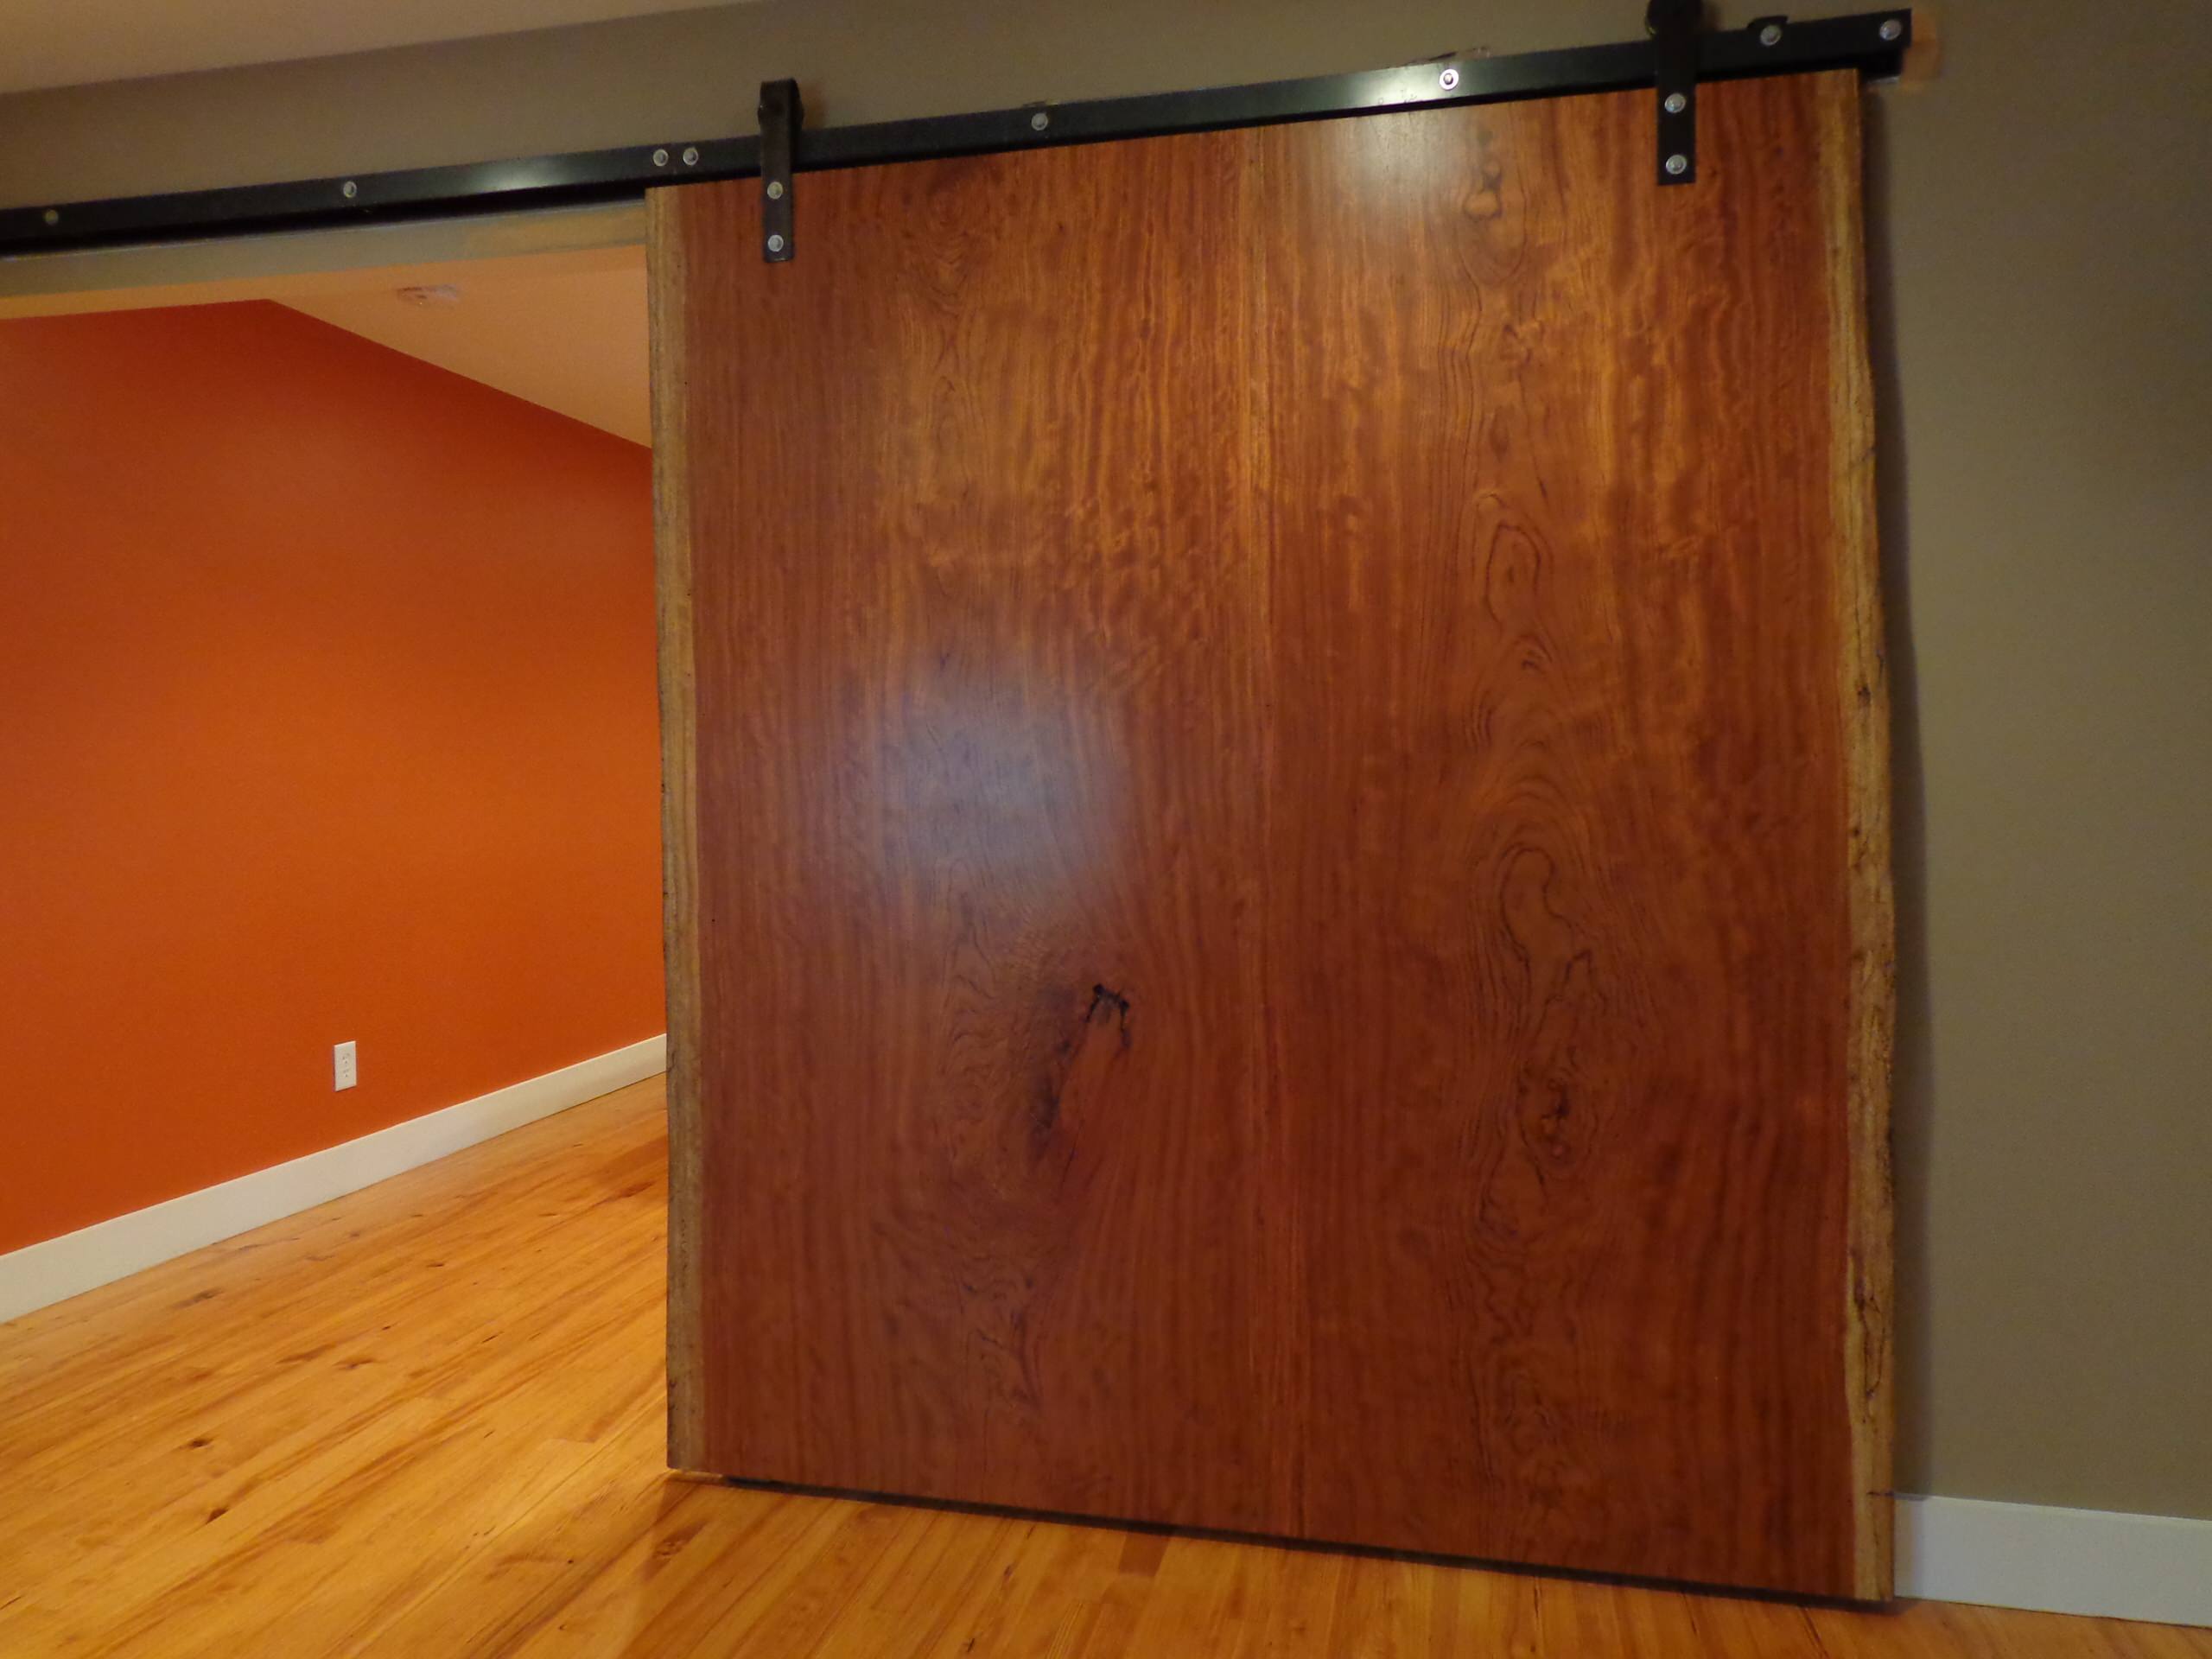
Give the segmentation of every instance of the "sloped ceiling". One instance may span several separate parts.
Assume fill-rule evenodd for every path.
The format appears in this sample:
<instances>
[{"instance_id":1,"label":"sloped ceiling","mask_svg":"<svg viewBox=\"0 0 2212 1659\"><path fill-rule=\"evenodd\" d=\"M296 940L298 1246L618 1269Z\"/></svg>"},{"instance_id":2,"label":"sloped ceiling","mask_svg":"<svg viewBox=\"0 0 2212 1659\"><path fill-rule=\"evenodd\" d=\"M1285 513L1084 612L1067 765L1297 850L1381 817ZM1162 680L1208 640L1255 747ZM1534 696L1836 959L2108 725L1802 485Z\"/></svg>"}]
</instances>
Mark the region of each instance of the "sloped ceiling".
<instances>
[{"instance_id":1,"label":"sloped ceiling","mask_svg":"<svg viewBox=\"0 0 2212 1659\"><path fill-rule=\"evenodd\" d=\"M649 347L645 255L641 246L628 245L326 271L268 274L184 283L64 291L0 300L0 327L6 318L257 300L271 301L642 444L650 442ZM450 288L451 303L410 304L403 289Z\"/></svg>"},{"instance_id":2,"label":"sloped ceiling","mask_svg":"<svg viewBox=\"0 0 2212 1659\"><path fill-rule=\"evenodd\" d=\"M643 250L630 247L588 256L542 256L272 282L261 296L642 444L650 442L646 289ZM452 303L416 304L400 297L401 288L450 287L458 296Z\"/></svg>"},{"instance_id":3,"label":"sloped ceiling","mask_svg":"<svg viewBox=\"0 0 2212 1659\"><path fill-rule=\"evenodd\" d=\"M620 245L350 270L318 270L133 288L98 288L0 298L0 328L10 316L60 316L75 312L119 312L156 305L217 305L240 299L270 299L343 329L639 443L652 441L646 306L646 250L634 243ZM416 305L402 296L409 288L452 288L452 303Z\"/></svg>"}]
</instances>

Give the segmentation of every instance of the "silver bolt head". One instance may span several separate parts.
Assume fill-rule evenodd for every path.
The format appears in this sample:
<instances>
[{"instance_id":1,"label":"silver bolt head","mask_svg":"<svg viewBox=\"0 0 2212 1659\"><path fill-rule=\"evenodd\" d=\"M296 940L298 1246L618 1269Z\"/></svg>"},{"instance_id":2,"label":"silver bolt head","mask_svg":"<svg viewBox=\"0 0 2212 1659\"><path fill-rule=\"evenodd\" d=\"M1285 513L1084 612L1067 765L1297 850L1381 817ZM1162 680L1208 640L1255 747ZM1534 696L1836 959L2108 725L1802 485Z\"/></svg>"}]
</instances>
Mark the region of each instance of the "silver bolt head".
<instances>
[{"instance_id":1,"label":"silver bolt head","mask_svg":"<svg viewBox=\"0 0 2212 1659\"><path fill-rule=\"evenodd\" d=\"M1687 156L1680 152L1668 156L1664 164L1666 170L1670 175L1680 176L1687 171L1688 164Z\"/></svg>"},{"instance_id":2,"label":"silver bolt head","mask_svg":"<svg viewBox=\"0 0 2212 1659\"><path fill-rule=\"evenodd\" d=\"M772 200L780 200L785 193L785 187L781 181L771 180L766 187L766 195Z\"/></svg>"},{"instance_id":3,"label":"silver bolt head","mask_svg":"<svg viewBox=\"0 0 2212 1659\"><path fill-rule=\"evenodd\" d=\"M670 159L670 152L664 148L658 148L652 153L652 159L654 165L659 168L667 165Z\"/></svg>"},{"instance_id":4,"label":"silver bolt head","mask_svg":"<svg viewBox=\"0 0 2212 1659\"><path fill-rule=\"evenodd\" d=\"M766 244L770 252L781 252L785 245L785 238L780 233L769 235Z\"/></svg>"},{"instance_id":5,"label":"silver bolt head","mask_svg":"<svg viewBox=\"0 0 2212 1659\"><path fill-rule=\"evenodd\" d=\"M358 197L359 186L354 181L345 181L341 187L341 195L349 200Z\"/></svg>"},{"instance_id":6,"label":"silver bolt head","mask_svg":"<svg viewBox=\"0 0 2212 1659\"><path fill-rule=\"evenodd\" d=\"M1050 124L1049 113L1042 110L1033 112L1030 118L1030 125L1033 130L1042 131L1046 130Z\"/></svg>"},{"instance_id":7,"label":"silver bolt head","mask_svg":"<svg viewBox=\"0 0 2212 1659\"><path fill-rule=\"evenodd\" d=\"M686 147L683 151L680 158L684 165L688 167L696 165L699 160L700 151L695 147Z\"/></svg>"},{"instance_id":8,"label":"silver bolt head","mask_svg":"<svg viewBox=\"0 0 2212 1659\"><path fill-rule=\"evenodd\" d=\"M1769 23L1761 29L1758 38L1762 46L1771 47L1777 44L1782 38L1783 29L1779 24Z\"/></svg>"},{"instance_id":9,"label":"silver bolt head","mask_svg":"<svg viewBox=\"0 0 2212 1659\"><path fill-rule=\"evenodd\" d=\"M44 211L42 217L44 224L53 226L59 223L60 216L59 209L49 207Z\"/></svg>"},{"instance_id":10,"label":"silver bolt head","mask_svg":"<svg viewBox=\"0 0 2212 1659\"><path fill-rule=\"evenodd\" d=\"M1903 27L1899 20L1893 18L1884 21L1878 28L1878 35L1884 41L1895 41L1902 35Z\"/></svg>"},{"instance_id":11,"label":"silver bolt head","mask_svg":"<svg viewBox=\"0 0 2212 1659\"><path fill-rule=\"evenodd\" d=\"M1439 84L1441 89L1446 92L1453 91L1460 82L1460 73L1456 67L1447 67L1441 71L1439 77Z\"/></svg>"},{"instance_id":12,"label":"silver bolt head","mask_svg":"<svg viewBox=\"0 0 2212 1659\"><path fill-rule=\"evenodd\" d=\"M1678 92L1669 94L1664 102L1663 107L1669 114L1680 114L1687 108L1687 99L1683 93Z\"/></svg>"}]
</instances>

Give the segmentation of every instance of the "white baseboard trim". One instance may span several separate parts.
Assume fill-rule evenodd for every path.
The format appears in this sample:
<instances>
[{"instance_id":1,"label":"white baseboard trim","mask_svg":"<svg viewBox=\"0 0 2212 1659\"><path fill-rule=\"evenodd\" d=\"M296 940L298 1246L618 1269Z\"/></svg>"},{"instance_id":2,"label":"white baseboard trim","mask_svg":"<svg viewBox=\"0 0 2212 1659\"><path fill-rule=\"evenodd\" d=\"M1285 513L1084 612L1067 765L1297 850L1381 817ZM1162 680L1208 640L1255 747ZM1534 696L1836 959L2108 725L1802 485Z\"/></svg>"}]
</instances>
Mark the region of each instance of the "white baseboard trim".
<instances>
[{"instance_id":1,"label":"white baseboard trim","mask_svg":"<svg viewBox=\"0 0 2212 1659\"><path fill-rule=\"evenodd\" d=\"M10 1320L163 1262L310 1208L665 1070L666 1037L656 1036L309 1154L0 1255L0 1322Z\"/></svg>"},{"instance_id":2,"label":"white baseboard trim","mask_svg":"<svg viewBox=\"0 0 2212 1659\"><path fill-rule=\"evenodd\" d=\"M1899 1595L2015 1608L2212 1627L2212 1521L1938 1497L1900 1497L1897 1503L1896 1568Z\"/></svg>"}]
</instances>

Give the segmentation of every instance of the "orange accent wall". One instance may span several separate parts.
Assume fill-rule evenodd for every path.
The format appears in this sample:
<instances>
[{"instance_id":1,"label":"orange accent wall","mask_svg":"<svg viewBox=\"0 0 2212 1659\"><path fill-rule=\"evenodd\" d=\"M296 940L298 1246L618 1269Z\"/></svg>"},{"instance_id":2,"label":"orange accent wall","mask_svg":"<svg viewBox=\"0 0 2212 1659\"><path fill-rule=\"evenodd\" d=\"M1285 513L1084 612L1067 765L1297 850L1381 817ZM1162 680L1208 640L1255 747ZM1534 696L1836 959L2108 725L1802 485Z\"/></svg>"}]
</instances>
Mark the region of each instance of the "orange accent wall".
<instances>
[{"instance_id":1,"label":"orange accent wall","mask_svg":"<svg viewBox=\"0 0 2212 1659\"><path fill-rule=\"evenodd\" d=\"M656 1034L663 1029L650 458L648 450L274 305L254 303L0 322L0 1252L276 1163ZM331 1046L359 1043L359 1086L332 1090Z\"/></svg>"}]
</instances>

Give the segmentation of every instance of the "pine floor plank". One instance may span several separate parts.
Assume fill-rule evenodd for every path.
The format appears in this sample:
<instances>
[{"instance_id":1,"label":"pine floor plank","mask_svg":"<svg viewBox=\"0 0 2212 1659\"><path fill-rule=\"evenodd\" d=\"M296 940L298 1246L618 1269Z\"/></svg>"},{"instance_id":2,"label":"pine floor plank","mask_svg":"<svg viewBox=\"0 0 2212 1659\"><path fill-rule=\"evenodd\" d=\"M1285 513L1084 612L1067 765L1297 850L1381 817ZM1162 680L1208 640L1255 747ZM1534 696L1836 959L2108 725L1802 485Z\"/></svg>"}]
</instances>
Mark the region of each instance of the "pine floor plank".
<instances>
[{"instance_id":1,"label":"pine floor plank","mask_svg":"<svg viewBox=\"0 0 2212 1659\"><path fill-rule=\"evenodd\" d=\"M1260 1544L730 1487L671 1476L664 1468L664 1125L658 1083L637 1085L379 1185L0 1327L0 1656L511 1656L912 1659L998 1655L1072 1659L1188 1654L1234 1659L1758 1656L1759 1659L2208 1659L2212 1632L1919 1602L1872 1613Z\"/></svg>"}]
</instances>

